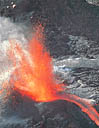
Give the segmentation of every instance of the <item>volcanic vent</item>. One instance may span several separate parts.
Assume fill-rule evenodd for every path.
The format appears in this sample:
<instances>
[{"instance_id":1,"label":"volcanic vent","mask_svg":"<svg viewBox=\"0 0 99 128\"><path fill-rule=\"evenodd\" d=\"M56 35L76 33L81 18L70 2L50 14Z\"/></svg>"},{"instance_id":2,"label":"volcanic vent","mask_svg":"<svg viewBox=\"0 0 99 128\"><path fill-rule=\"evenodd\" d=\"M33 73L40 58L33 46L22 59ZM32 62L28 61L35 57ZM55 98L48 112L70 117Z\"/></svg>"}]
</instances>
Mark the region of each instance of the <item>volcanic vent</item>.
<instances>
[{"instance_id":1,"label":"volcanic vent","mask_svg":"<svg viewBox=\"0 0 99 128\"><path fill-rule=\"evenodd\" d=\"M39 102L49 102L57 100L65 100L73 103L79 106L82 110L84 112L89 116L91 120L93 120L99 127L99 114L91 104L85 100L75 95L74 95L67 93L66 92L66 86L65 88L63 87L67 85L59 84L58 83L53 72L52 64L52 60L49 54L44 46L44 38L43 29L42 25L38 25L40 26L36 27L36 31L32 39L29 43L27 48L25 49L22 47L20 43L19 44L17 40L10 40L10 46L7 52L8 55L11 62L12 62L13 68L14 69L11 74L10 80L9 81L5 81L3 84L4 89L2 91L6 88L8 87L15 91L19 92L21 95L25 97L25 96L28 97L34 101Z\"/></svg>"}]
</instances>

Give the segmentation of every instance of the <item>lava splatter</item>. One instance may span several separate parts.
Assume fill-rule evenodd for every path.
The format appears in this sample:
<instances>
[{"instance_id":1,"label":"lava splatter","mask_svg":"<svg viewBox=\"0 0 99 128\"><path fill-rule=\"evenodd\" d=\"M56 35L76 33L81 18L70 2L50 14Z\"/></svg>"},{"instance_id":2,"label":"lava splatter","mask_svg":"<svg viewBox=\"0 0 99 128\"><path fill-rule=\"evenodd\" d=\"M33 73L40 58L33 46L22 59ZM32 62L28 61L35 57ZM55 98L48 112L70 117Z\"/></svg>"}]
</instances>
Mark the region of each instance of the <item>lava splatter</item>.
<instances>
[{"instance_id":1,"label":"lava splatter","mask_svg":"<svg viewBox=\"0 0 99 128\"><path fill-rule=\"evenodd\" d=\"M44 46L44 39L43 28L40 24L32 38L33 39L29 42L28 47L26 52L21 45L15 41L14 40L10 41L11 47L9 51L8 51L10 59L12 60L14 68L15 67L17 67L12 74L9 83L9 85L13 85L14 90L20 91L19 92L23 95L25 95L29 97L38 102L47 102L52 101L59 100L59 99L68 101L74 103L79 106L82 110L84 112L99 126L99 115L98 113L92 105L86 102L86 101L79 97L71 94L66 94L64 91L64 85L62 84L58 84L55 78L53 71L52 64L52 60L49 53Z\"/></svg>"}]
</instances>

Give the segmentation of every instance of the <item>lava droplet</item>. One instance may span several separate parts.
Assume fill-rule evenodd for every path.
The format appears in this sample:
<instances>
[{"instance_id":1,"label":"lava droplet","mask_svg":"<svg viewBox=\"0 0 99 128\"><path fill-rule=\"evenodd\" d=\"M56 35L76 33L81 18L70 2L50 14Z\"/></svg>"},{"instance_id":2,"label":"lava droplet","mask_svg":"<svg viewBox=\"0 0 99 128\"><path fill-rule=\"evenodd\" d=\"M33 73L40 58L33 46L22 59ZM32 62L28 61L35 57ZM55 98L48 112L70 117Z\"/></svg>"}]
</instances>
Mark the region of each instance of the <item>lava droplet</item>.
<instances>
[{"instance_id":1,"label":"lava droplet","mask_svg":"<svg viewBox=\"0 0 99 128\"><path fill-rule=\"evenodd\" d=\"M17 67L13 73L10 79L9 84L14 86L14 90L20 91L19 92L23 95L25 95L38 102L47 102L57 100L59 99L68 101L74 103L79 106L82 110L84 112L99 126L99 115L98 113L92 105L86 102L86 101L79 97L71 94L59 93L60 92L64 92L63 84L57 84L55 77L53 73L52 66L52 60L49 54L44 46L44 40L43 29L42 25L39 25L31 41L29 42L27 51L25 51L21 45L15 41L10 41L11 47L9 51L9 56L13 63L14 68L15 66Z\"/></svg>"}]
</instances>

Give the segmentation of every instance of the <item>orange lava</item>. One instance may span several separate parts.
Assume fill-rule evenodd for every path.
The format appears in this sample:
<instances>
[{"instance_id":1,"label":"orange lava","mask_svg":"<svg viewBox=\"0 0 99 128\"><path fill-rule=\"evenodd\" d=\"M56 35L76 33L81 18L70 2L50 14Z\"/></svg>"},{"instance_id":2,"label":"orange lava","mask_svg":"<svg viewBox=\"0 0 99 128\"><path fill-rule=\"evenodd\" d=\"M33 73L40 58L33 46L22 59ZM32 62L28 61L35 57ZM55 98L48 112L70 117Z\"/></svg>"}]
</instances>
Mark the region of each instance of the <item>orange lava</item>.
<instances>
[{"instance_id":1,"label":"orange lava","mask_svg":"<svg viewBox=\"0 0 99 128\"><path fill-rule=\"evenodd\" d=\"M52 64L52 60L49 54L46 50L43 43L44 41L44 36L42 30L42 26L40 25L37 29L34 36L30 42L28 48L27 53L25 52L24 51L21 45L14 41L11 41L11 48L9 52L10 57L13 62L13 65L17 67L13 73L10 79L10 84L14 86L14 90L20 91L19 92L23 95L25 95L29 97L38 102L47 102L56 100L60 99L62 100L66 100L70 102L74 103L79 106L82 110L84 112L99 126L99 115L97 111L88 103L84 100L77 96L70 94L61 93L59 92L64 92L63 84L58 84L55 79L55 77L53 73ZM16 55L19 56L19 60L17 62Z\"/></svg>"}]
</instances>

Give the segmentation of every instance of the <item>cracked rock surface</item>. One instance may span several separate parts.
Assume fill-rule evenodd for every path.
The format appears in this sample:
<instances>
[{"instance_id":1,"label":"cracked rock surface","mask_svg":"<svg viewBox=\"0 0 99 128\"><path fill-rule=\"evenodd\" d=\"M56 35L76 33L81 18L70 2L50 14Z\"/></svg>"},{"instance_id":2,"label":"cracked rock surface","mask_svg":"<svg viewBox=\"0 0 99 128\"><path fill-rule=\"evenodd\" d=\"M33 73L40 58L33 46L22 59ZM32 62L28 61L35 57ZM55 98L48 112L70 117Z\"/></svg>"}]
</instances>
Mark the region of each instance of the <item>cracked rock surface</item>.
<instances>
[{"instance_id":1,"label":"cracked rock surface","mask_svg":"<svg viewBox=\"0 0 99 128\"><path fill-rule=\"evenodd\" d=\"M9 38L17 38L17 40L21 42L25 45L29 39L29 35L31 34L31 30L28 29L32 28L39 20L45 27L45 35L46 37L45 44L50 54L53 58L53 62L54 70L56 77L60 82L65 84L69 92L78 96L84 98L91 100L97 110L99 111L99 105L96 106L95 103L99 103L99 7L95 5L89 4L84 0L27 0L1 0L0 3L0 62L1 67L9 66L6 58L5 57L6 47ZM5 103L0 96L0 128L99 128L89 118L86 114L82 112L80 108L74 104L62 100L46 103L37 103L31 100L26 97L22 97L18 92L12 92ZM5 19L1 17L7 17L11 19L9 20Z\"/></svg>"}]
</instances>

